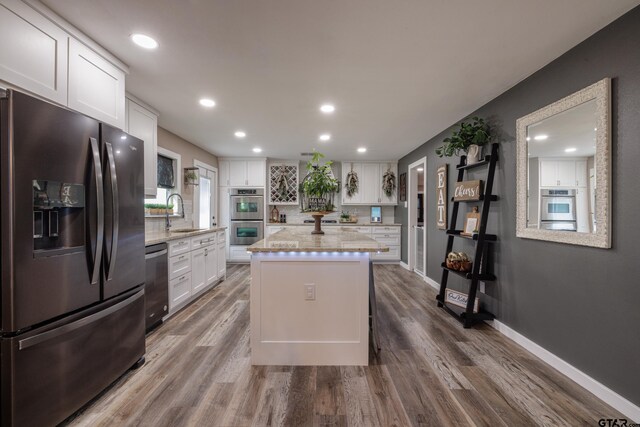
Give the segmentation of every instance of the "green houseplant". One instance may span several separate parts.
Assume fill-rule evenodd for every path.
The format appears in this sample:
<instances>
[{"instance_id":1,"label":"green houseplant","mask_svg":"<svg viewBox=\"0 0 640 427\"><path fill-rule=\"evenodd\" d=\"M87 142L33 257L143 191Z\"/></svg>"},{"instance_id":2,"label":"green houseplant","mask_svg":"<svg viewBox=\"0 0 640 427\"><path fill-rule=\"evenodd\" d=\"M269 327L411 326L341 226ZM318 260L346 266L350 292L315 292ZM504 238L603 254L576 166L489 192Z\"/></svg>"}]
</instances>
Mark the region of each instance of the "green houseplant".
<instances>
[{"instance_id":1,"label":"green houseplant","mask_svg":"<svg viewBox=\"0 0 640 427\"><path fill-rule=\"evenodd\" d=\"M454 130L451 136L443 140L444 144L434 150L439 157L450 157L460 155L461 151L467 153L467 164L472 164L480 161L481 153L481 147L487 144L491 141L491 135L489 126L483 119L476 116L471 118L469 123L464 121L460 123L458 129Z\"/></svg>"},{"instance_id":2,"label":"green houseplant","mask_svg":"<svg viewBox=\"0 0 640 427\"><path fill-rule=\"evenodd\" d=\"M331 167L332 161L321 162L325 156L314 150L311 160L307 162L306 168L308 173L301 183L301 211L311 214L315 221L315 228L312 234L325 234L321 229L321 218L327 213L333 212L335 209L334 200L335 194L339 191L340 183L333 175Z\"/></svg>"}]
</instances>

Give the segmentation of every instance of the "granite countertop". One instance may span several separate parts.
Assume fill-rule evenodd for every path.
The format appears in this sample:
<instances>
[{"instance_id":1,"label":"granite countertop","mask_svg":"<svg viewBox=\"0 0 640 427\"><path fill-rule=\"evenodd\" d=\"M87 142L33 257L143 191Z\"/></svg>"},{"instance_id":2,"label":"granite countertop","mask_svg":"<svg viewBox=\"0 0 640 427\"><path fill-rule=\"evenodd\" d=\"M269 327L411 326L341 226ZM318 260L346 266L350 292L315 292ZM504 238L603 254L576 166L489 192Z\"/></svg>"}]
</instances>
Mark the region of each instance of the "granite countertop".
<instances>
[{"instance_id":1,"label":"granite countertop","mask_svg":"<svg viewBox=\"0 0 640 427\"><path fill-rule=\"evenodd\" d=\"M194 231L184 232L175 232L163 230L159 231L153 231L145 233L145 246L148 246L169 241L183 238L187 238L200 235L218 231L226 229L228 227L214 227L206 229L199 229Z\"/></svg>"},{"instance_id":2,"label":"granite countertop","mask_svg":"<svg viewBox=\"0 0 640 427\"><path fill-rule=\"evenodd\" d=\"M295 230L281 230L248 247L246 251L253 252L388 252L389 248L364 234L345 228L326 230L324 235L312 235L309 231Z\"/></svg>"},{"instance_id":3,"label":"granite countertop","mask_svg":"<svg viewBox=\"0 0 640 427\"><path fill-rule=\"evenodd\" d=\"M400 227L402 224L390 223L380 223L360 222L355 223L322 223L322 227L329 226L335 227L336 226L348 227L353 226L396 226ZM270 226L309 226L313 227L315 223L275 223L269 222L265 225Z\"/></svg>"}]
</instances>

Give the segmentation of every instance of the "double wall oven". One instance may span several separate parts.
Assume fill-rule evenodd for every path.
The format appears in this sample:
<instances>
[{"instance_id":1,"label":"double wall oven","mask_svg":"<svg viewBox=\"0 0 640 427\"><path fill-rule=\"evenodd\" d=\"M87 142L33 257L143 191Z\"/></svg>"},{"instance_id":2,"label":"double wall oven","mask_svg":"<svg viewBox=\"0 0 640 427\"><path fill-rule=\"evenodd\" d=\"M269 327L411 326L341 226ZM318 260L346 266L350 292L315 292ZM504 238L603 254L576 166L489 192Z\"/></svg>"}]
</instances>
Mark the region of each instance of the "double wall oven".
<instances>
[{"instance_id":1,"label":"double wall oven","mask_svg":"<svg viewBox=\"0 0 640 427\"><path fill-rule=\"evenodd\" d=\"M230 245L250 245L258 241L263 239L264 227L264 189L239 188L231 190L230 201Z\"/></svg>"},{"instance_id":2,"label":"double wall oven","mask_svg":"<svg viewBox=\"0 0 640 427\"><path fill-rule=\"evenodd\" d=\"M576 189L541 189L541 200L540 227L543 229L572 231L577 231L576 200Z\"/></svg>"}]
</instances>

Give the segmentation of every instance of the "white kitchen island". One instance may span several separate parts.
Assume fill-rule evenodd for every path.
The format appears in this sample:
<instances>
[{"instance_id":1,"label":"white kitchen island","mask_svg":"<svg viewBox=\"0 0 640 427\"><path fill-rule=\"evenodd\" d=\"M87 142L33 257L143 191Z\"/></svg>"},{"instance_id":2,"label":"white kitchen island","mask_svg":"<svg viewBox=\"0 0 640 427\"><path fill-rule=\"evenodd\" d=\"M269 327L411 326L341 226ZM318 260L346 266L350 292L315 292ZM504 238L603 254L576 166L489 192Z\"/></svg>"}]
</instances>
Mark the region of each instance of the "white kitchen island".
<instances>
[{"instance_id":1,"label":"white kitchen island","mask_svg":"<svg viewBox=\"0 0 640 427\"><path fill-rule=\"evenodd\" d=\"M388 247L363 234L344 228L325 230L325 235L312 235L307 231L282 230L254 244L247 249L251 254L250 320L251 330L251 361L253 365L368 365L369 332L369 262L371 253L388 251Z\"/></svg>"}]
</instances>

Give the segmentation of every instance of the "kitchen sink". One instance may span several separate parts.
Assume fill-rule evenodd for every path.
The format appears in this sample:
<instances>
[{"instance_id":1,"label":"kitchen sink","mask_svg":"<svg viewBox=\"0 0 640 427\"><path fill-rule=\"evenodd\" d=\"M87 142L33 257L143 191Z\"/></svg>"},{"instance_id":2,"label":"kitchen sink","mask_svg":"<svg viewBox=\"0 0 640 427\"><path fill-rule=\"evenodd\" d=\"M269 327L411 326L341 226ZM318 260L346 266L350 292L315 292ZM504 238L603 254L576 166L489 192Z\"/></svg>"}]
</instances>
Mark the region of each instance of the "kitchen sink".
<instances>
[{"instance_id":1,"label":"kitchen sink","mask_svg":"<svg viewBox=\"0 0 640 427\"><path fill-rule=\"evenodd\" d=\"M181 229L170 229L169 231L172 233L185 233L201 231L202 231L206 229L194 228L183 228Z\"/></svg>"}]
</instances>

